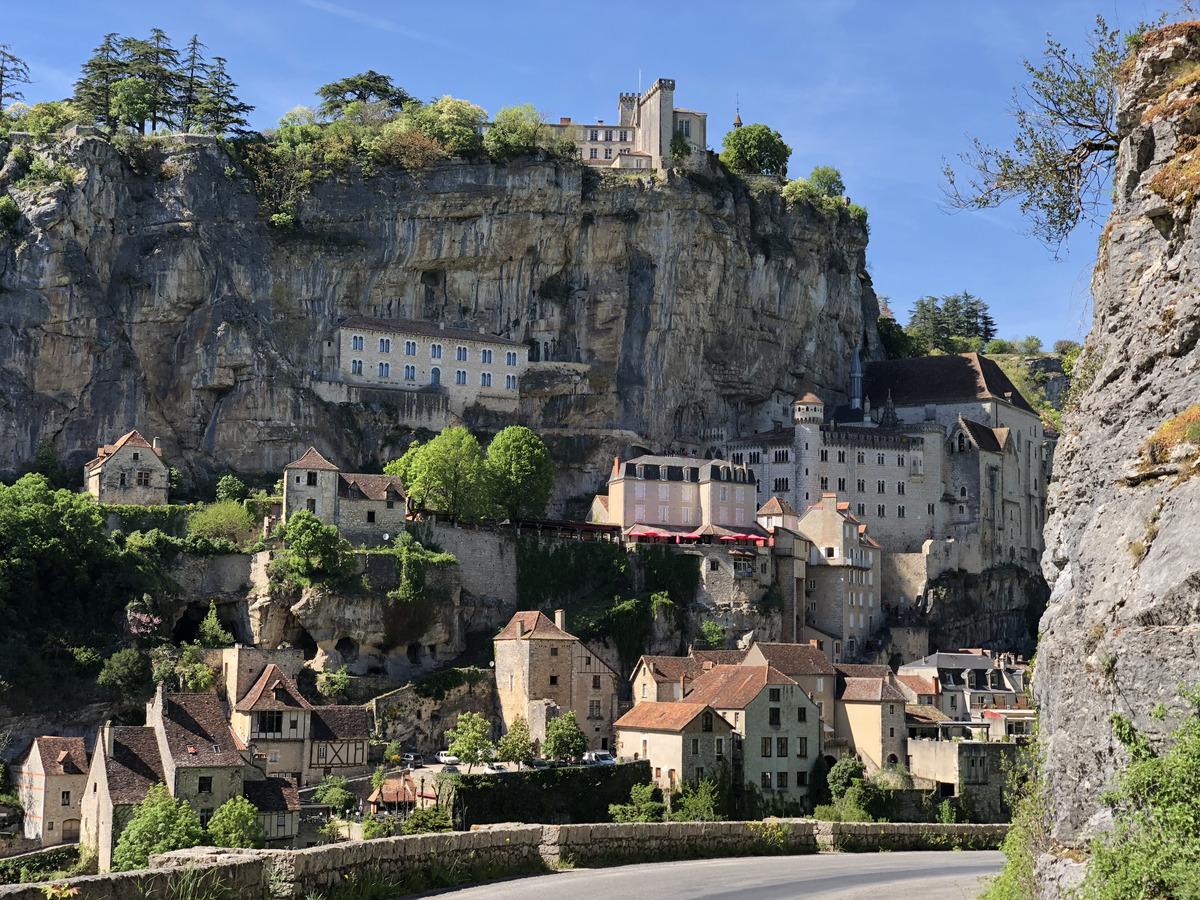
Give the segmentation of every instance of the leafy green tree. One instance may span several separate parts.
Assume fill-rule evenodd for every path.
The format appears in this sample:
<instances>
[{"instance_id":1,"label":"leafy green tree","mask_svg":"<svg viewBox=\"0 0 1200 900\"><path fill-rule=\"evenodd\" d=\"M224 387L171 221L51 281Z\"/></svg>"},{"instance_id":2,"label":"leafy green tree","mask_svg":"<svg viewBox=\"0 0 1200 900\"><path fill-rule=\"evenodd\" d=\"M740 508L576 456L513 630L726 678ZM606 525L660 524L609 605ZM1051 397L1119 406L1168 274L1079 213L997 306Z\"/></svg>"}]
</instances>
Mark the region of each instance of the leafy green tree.
<instances>
[{"instance_id":1,"label":"leafy green tree","mask_svg":"<svg viewBox=\"0 0 1200 900\"><path fill-rule=\"evenodd\" d=\"M31 83L27 63L23 60L11 53L11 47L7 44L0 44L0 108L4 107L8 101L18 102L24 100L24 94L19 90L20 85Z\"/></svg>"},{"instance_id":2,"label":"leafy green tree","mask_svg":"<svg viewBox=\"0 0 1200 900\"><path fill-rule=\"evenodd\" d=\"M498 433L488 447L484 467L487 486L494 512L509 519L534 518L544 515L554 486L555 472L554 465L542 440L531 430L522 426L509 426Z\"/></svg>"},{"instance_id":3,"label":"leafy green tree","mask_svg":"<svg viewBox=\"0 0 1200 900\"><path fill-rule=\"evenodd\" d=\"M321 109L322 113L335 119L345 115L347 107L352 103L367 103L378 102L400 109L414 100L403 88L394 85L391 77L382 75L370 69L366 72L342 79L319 87L316 92L322 100Z\"/></svg>"},{"instance_id":4,"label":"leafy green tree","mask_svg":"<svg viewBox=\"0 0 1200 900\"><path fill-rule=\"evenodd\" d=\"M153 97L151 85L139 78L129 77L116 82L112 90L112 114L118 123L139 133L145 133L145 124L151 112Z\"/></svg>"},{"instance_id":5,"label":"leafy green tree","mask_svg":"<svg viewBox=\"0 0 1200 900\"><path fill-rule=\"evenodd\" d=\"M705 619L701 624L701 634L707 646L713 649L723 649L725 645L725 638L726 630L719 622L713 619Z\"/></svg>"},{"instance_id":6,"label":"leafy green tree","mask_svg":"<svg viewBox=\"0 0 1200 900\"><path fill-rule=\"evenodd\" d=\"M448 153L455 156L476 156L483 149L482 129L487 119L487 112L480 107L463 100L446 95L428 104L407 109L399 124L411 124L437 143Z\"/></svg>"},{"instance_id":7,"label":"leafy green tree","mask_svg":"<svg viewBox=\"0 0 1200 900\"><path fill-rule=\"evenodd\" d=\"M402 747L400 742L395 740L388 743L385 748L383 756L385 764L390 765L399 765L401 761Z\"/></svg>"},{"instance_id":8,"label":"leafy green tree","mask_svg":"<svg viewBox=\"0 0 1200 900\"><path fill-rule=\"evenodd\" d=\"M731 130L725 136L720 160L733 172L745 174L765 174L786 176L788 163L792 150L783 140L779 133L762 124L754 124Z\"/></svg>"},{"instance_id":9,"label":"leafy green tree","mask_svg":"<svg viewBox=\"0 0 1200 900\"><path fill-rule=\"evenodd\" d=\"M59 489L72 487L72 475L61 462L56 449L51 441L45 440L40 442L36 449L32 468L32 472L42 475L47 479L52 487Z\"/></svg>"},{"instance_id":10,"label":"leafy green tree","mask_svg":"<svg viewBox=\"0 0 1200 900\"><path fill-rule=\"evenodd\" d=\"M830 770L828 776L828 786L832 797L835 801L841 799L855 781L862 780L865 774L865 765L855 756L846 756L836 762Z\"/></svg>"},{"instance_id":11,"label":"leafy green tree","mask_svg":"<svg viewBox=\"0 0 1200 900\"><path fill-rule=\"evenodd\" d=\"M133 816L120 835L113 854L112 870L121 871L148 867L150 856L199 845L205 836L197 814L183 799L177 800L171 796L165 785L160 783L151 787L143 801L135 807Z\"/></svg>"},{"instance_id":12,"label":"leafy green tree","mask_svg":"<svg viewBox=\"0 0 1200 900\"><path fill-rule=\"evenodd\" d=\"M1001 354L1011 354L1016 352L1016 347L1014 343L1010 341L1001 339L993 339L986 344L984 352L988 354L1000 355Z\"/></svg>"},{"instance_id":13,"label":"leafy green tree","mask_svg":"<svg viewBox=\"0 0 1200 900\"><path fill-rule=\"evenodd\" d=\"M670 818L677 821L719 821L725 818L719 812L720 802L719 789L716 781L709 779L703 779L694 784L684 783L675 809Z\"/></svg>"},{"instance_id":14,"label":"leafy green tree","mask_svg":"<svg viewBox=\"0 0 1200 900\"><path fill-rule=\"evenodd\" d=\"M378 790L386 783L387 775L385 766L381 764L375 770L372 774L371 781L373 791Z\"/></svg>"},{"instance_id":15,"label":"leafy green tree","mask_svg":"<svg viewBox=\"0 0 1200 900\"><path fill-rule=\"evenodd\" d=\"M845 195L846 189L841 174L836 168L829 166L818 166L813 169L807 181L820 196L839 198Z\"/></svg>"},{"instance_id":16,"label":"leafy green tree","mask_svg":"<svg viewBox=\"0 0 1200 900\"><path fill-rule=\"evenodd\" d=\"M325 776L322 781L314 791L313 796L316 803L330 805L336 814L344 814L352 812L358 805L358 797L348 789L348 781L345 777L337 776Z\"/></svg>"},{"instance_id":17,"label":"leafy green tree","mask_svg":"<svg viewBox=\"0 0 1200 900\"><path fill-rule=\"evenodd\" d=\"M288 562L300 576L316 581L335 581L346 577L355 565L352 549L347 541L341 539L336 526L324 526L316 516L306 510L301 510L288 517L283 537L289 553Z\"/></svg>"},{"instance_id":18,"label":"leafy green tree","mask_svg":"<svg viewBox=\"0 0 1200 900\"><path fill-rule=\"evenodd\" d=\"M226 474L219 479L216 489L216 501L242 501L247 495L247 489L243 481L233 474Z\"/></svg>"},{"instance_id":19,"label":"leafy green tree","mask_svg":"<svg viewBox=\"0 0 1200 900\"><path fill-rule=\"evenodd\" d=\"M317 689L324 696L330 698L339 698L344 696L349 689L350 678L345 665L336 670L321 673L317 679Z\"/></svg>"},{"instance_id":20,"label":"leafy green tree","mask_svg":"<svg viewBox=\"0 0 1200 900\"><path fill-rule=\"evenodd\" d=\"M216 135L230 134L241 135L248 134L251 130L246 116L255 108L241 101L234 93L237 86L226 72L226 59L216 55L210 63L195 106L195 117L199 130Z\"/></svg>"},{"instance_id":21,"label":"leafy green tree","mask_svg":"<svg viewBox=\"0 0 1200 900\"><path fill-rule=\"evenodd\" d=\"M262 828L258 821L259 811L253 803L243 796L232 798L217 808L209 822L207 830L208 842L217 847L236 848L260 848L264 846L265 836Z\"/></svg>"},{"instance_id":22,"label":"leafy green tree","mask_svg":"<svg viewBox=\"0 0 1200 900\"><path fill-rule=\"evenodd\" d=\"M547 724L545 741L541 744L544 757L555 759L579 759L589 750L588 740L579 725L574 711L569 711L563 715L555 717Z\"/></svg>"},{"instance_id":23,"label":"leafy green tree","mask_svg":"<svg viewBox=\"0 0 1200 900\"><path fill-rule=\"evenodd\" d=\"M188 535L228 540L234 543L242 543L255 533L256 523L252 515L243 504L234 500L222 500L196 509L188 518Z\"/></svg>"},{"instance_id":24,"label":"leafy green tree","mask_svg":"<svg viewBox=\"0 0 1200 900\"><path fill-rule=\"evenodd\" d=\"M496 115L492 124L483 137L484 148L490 157L497 162L507 162L520 156L532 153L538 145L544 129L545 121L543 116L536 111L532 104L519 105L502 107Z\"/></svg>"},{"instance_id":25,"label":"leafy green tree","mask_svg":"<svg viewBox=\"0 0 1200 900\"><path fill-rule=\"evenodd\" d=\"M200 657L196 646L186 646L180 658L174 667L174 674L178 680L180 690L195 693L205 693L209 691L215 682L215 672Z\"/></svg>"},{"instance_id":26,"label":"leafy green tree","mask_svg":"<svg viewBox=\"0 0 1200 900\"><path fill-rule=\"evenodd\" d=\"M925 348L922 342L908 334L893 318L881 316L877 319L877 327L881 342L887 354L889 359L900 359L916 357L924 354Z\"/></svg>"},{"instance_id":27,"label":"leafy green tree","mask_svg":"<svg viewBox=\"0 0 1200 900\"><path fill-rule=\"evenodd\" d=\"M1017 127L1011 146L997 147L972 138L970 149L958 156L967 177L961 186L953 165L944 164L946 204L951 210L991 208L1016 199L1030 224L1030 232L1051 247L1059 247L1082 218L1091 220L1106 206L1105 187L1115 163L1120 143L1115 120L1118 68L1126 52L1119 29L1110 29L1099 15L1089 40L1090 52L1082 58L1049 36L1041 66L1024 59L1028 82L1014 90L1011 112Z\"/></svg>"},{"instance_id":28,"label":"leafy green tree","mask_svg":"<svg viewBox=\"0 0 1200 900\"><path fill-rule=\"evenodd\" d=\"M403 834L417 834L447 832L451 831L450 811L448 807L439 805L413 810L404 823Z\"/></svg>"},{"instance_id":29,"label":"leafy green tree","mask_svg":"<svg viewBox=\"0 0 1200 900\"><path fill-rule=\"evenodd\" d=\"M119 36L115 32L105 35L100 46L94 49L94 56L83 65L80 79L75 84L74 101L84 109L101 125L112 128L118 121L113 105L115 86L125 75L125 70Z\"/></svg>"},{"instance_id":30,"label":"leafy green tree","mask_svg":"<svg viewBox=\"0 0 1200 900\"><path fill-rule=\"evenodd\" d=\"M444 429L438 436L418 449L407 465L406 487L418 508L429 508L445 513L453 520L472 515L478 509L484 473L483 456L476 438L463 426ZM400 459L401 469L408 453Z\"/></svg>"},{"instance_id":31,"label":"leafy green tree","mask_svg":"<svg viewBox=\"0 0 1200 900\"><path fill-rule=\"evenodd\" d=\"M496 758L501 761L510 762L522 765L529 765L535 757L534 749L528 725L524 717L517 716L508 731L499 740L496 745Z\"/></svg>"},{"instance_id":32,"label":"leafy green tree","mask_svg":"<svg viewBox=\"0 0 1200 900\"><path fill-rule=\"evenodd\" d=\"M676 131L672 138L669 147L670 160L677 165L680 165L687 161L692 155L692 147L690 141L681 131Z\"/></svg>"},{"instance_id":33,"label":"leafy green tree","mask_svg":"<svg viewBox=\"0 0 1200 900\"><path fill-rule=\"evenodd\" d=\"M466 765L469 774L474 765L483 765L495 754L496 748L490 739L491 726L489 722L479 714L471 712L465 712L459 715L455 728L446 732L449 752Z\"/></svg>"},{"instance_id":34,"label":"leafy green tree","mask_svg":"<svg viewBox=\"0 0 1200 900\"><path fill-rule=\"evenodd\" d=\"M653 822L662 821L666 807L664 803L654 800L656 788L653 784L641 784L632 786L630 804L610 804L609 813L615 822L621 823L636 822Z\"/></svg>"},{"instance_id":35,"label":"leafy green tree","mask_svg":"<svg viewBox=\"0 0 1200 900\"><path fill-rule=\"evenodd\" d=\"M211 603L205 618L200 625L198 635L198 641L201 646L207 648L218 648L231 647L234 641L232 634L223 628L218 617L216 603Z\"/></svg>"},{"instance_id":36,"label":"leafy green tree","mask_svg":"<svg viewBox=\"0 0 1200 900\"><path fill-rule=\"evenodd\" d=\"M150 666L145 656L137 650L126 648L116 652L106 660L97 679L98 683L109 688L123 700L135 700L149 694L152 686Z\"/></svg>"},{"instance_id":37,"label":"leafy green tree","mask_svg":"<svg viewBox=\"0 0 1200 900\"><path fill-rule=\"evenodd\" d=\"M1062 339L1054 342L1053 347L1053 352L1061 356L1074 352L1080 351L1080 345L1075 341L1067 339Z\"/></svg>"},{"instance_id":38,"label":"leafy green tree","mask_svg":"<svg viewBox=\"0 0 1200 900\"><path fill-rule=\"evenodd\" d=\"M1033 355L1041 352L1042 346L1042 340L1035 335L1031 335L1018 342L1017 347L1022 354L1029 355Z\"/></svg>"}]
</instances>

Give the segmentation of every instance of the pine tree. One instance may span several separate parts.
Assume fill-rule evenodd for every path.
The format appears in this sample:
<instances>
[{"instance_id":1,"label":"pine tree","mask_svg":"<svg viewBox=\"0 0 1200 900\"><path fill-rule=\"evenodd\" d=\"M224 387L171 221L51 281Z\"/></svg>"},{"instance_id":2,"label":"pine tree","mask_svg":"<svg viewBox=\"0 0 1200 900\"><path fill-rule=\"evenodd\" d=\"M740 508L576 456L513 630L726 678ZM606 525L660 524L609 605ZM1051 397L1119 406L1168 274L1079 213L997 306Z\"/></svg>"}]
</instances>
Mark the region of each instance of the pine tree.
<instances>
[{"instance_id":1,"label":"pine tree","mask_svg":"<svg viewBox=\"0 0 1200 900\"><path fill-rule=\"evenodd\" d=\"M113 96L116 83L127 76L127 69L122 55L121 40L115 32L106 35L101 45L93 51L95 55L83 65L81 78L75 84L74 101L83 108L101 125L112 129L116 119L113 109Z\"/></svg>"},{"instance_id":2,"label":"pine tree","mask_svg":"<svg viewBox=\"0 0 1200 900\"><path fill-rule=\"evenodd\" d=\"M225 69L226 58L214 57L202 87L195 115L201 131L217 134L247 134L250 130L245 116L255 108L240 101L233 92L237 85L230 79Z\"/></svg>"},{"instance_id":3,"label":"pine tree","mask_svg":"<svg viewBox=\"0 0 1200 900\"><path fill-rule=\"evenodd\" d=\"M25 61L12 54L9 44L0 44L0 107L4 106L7 101L24 101L24 94L17 89L18 85L31 83L28 67Z\"/></svg>"},{"instance_id":4,"label":"pine tree","mask_svg":"<svg viewBox=\"0 0 1200 900\"><path fill-rule=\"evenodd\" d=\"M149 121L151 133L155 132L160 124L169 124L178 77L175 71L178 61L178 52L171 46L170 39L160 29L154 29L149 39L121 38L120 42L126 75L138 79L144 84L145 118ZM138 132L145 132L145 121L137 125Z\"/></svg>"},{"instance_id":5,"label":"pine tree","mask_svg":"<svg viewBox=\"0 0 1200 900\"><path fill-rule=\"evenodd\" d=\"M179 69L179 90L176 102L179 126L182 131L189 132L198 128L200 124L196 115L196 110L209 69L202 52L206 47L199 40L197 35L193 35L184 52L184 57Z\"/></svg>"}]
</instances>

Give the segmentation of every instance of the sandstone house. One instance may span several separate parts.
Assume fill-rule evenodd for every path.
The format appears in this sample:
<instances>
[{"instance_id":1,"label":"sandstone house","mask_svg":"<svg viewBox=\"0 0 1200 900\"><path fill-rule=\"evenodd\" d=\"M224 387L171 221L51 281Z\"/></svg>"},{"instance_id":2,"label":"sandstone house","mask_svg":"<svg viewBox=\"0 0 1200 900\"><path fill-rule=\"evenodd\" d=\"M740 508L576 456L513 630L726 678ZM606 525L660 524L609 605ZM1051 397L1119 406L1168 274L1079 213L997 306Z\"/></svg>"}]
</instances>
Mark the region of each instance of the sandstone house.
<instances>
[{"instance_id":1,"label":"sandstone house","mask_svg":"<svg viewBox=\"0 0 1200 900\"><path fill-rule=\"evenodd\" d=\"M44 736L34 740L26 752L12 764L11 780L19 795L24 811L24 837L39 841L44 846L76 842L80 839L81 808L87 777L88 761L83 738Z\"/></svg>"},{"instance_id":2,"label":"sandstone house","mask_svg":"<svg viewBox=\"0 0 1200 900\"><path fill-rule=\"evenodd\" d=\"M380 544L404 530L406 518L406 496L401 479L383 475L343 472L311 446L300 458L285 467L283 501L285 519L300 510L308 510L325 524L336 526L346 539L359 544Z\"/></svg>"},{"instance_id":3,"label":"sandstone house","mask_svg":"<svg viewBox=\"0 0 1200 900\"><path fill-rule=\"evenodd\" d=\"M87 490L101 503L119 505L133 505L150 506L167 504L169 489L169 469L161 458L162 454L157 439L152 446L135 430L120 437L115 443L98 447L96 457L84 465L84 482Z\"/></svg>"}]
</instances>

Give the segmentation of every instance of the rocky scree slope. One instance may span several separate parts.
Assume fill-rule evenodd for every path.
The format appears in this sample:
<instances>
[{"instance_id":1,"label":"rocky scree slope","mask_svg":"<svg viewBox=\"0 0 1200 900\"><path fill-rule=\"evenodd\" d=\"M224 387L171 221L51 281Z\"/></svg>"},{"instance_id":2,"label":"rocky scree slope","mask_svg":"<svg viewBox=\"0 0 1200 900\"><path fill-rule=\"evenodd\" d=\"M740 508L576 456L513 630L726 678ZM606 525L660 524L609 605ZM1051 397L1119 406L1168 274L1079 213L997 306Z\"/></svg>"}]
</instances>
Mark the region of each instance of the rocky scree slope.
<instances>
[{"instance_id":1,"label":"rocky scree slope","mask_svg":"<svg viewBox=\"0 0 1200 900\"><path fill-rule=\"evenodd\" d=\"M611 467L611 454L637 445L656 449L719 427L738 428L755 404L810 379L836 401L846 387L854 348L878 356L877 303L865 270L866 229L844 217L830 221L808 206L786 206L775 191L754 191L719 170L627 178L585 170L576 163L528 160L508 166L451 160L411 174L393 169L366 179L357 169L319 183L303 201L297 229L285 234L265 222L251 181L217 141L192 136L149 140L128 156L94 136L7 149L0 185L18 203L22 216L0 243L0 470L12 473L47 439L74 465L90 458L96 446L133 427L163 439L167 457L187 474L204 480L213 470L278 470L314 440L348 467L390 457L406 434L404 401L338 406L320 401L311 388L326 335L341 317L358 314L410 317L468 327L538 345L519 419L559 440L580 488L594 488ZM30 163L24 152L77 171L75 184L17 187ZM508 424L484 416L475 424Z\"/></svg>"},{"instance_id":2,"label":"rocky scree slope","mask_svg":"<svg viewBox=\"0 0 1200 900\"><path fill-rule=\"evenodd\" d=\"M1200 220L1194 208L1200 185L1200 23L1184 23L1151 34L1127 72L1119 102L1118 125L1122 136L1112 214L1103 234L1093 281L1094 323L1074 372L1076 403L1066 414L1052 482L1043 568L1053 594L1042 621L1035 684L1045 742L1045 770L1052 796L1053 837L1070 846L1107 822L1099 796L1126 758L1109 725L1110 714L1118 711L1159 742L1173 725L1148 717L1157 702L1180 708L1175 686L1200 682L1200 556L1195 545L1200 522L1200 479L1197 475L1198 431L1187 428L1200 397Z\"/></svg>"}]
</instances>

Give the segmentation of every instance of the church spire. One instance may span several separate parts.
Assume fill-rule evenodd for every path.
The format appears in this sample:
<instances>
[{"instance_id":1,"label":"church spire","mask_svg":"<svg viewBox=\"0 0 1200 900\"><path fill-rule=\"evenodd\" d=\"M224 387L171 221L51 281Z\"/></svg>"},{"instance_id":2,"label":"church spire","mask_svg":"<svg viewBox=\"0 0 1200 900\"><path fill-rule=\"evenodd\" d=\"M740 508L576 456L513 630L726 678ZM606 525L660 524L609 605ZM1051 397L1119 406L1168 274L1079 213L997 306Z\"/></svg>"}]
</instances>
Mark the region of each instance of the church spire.
<instances>
[{"instance_id":1,"label":"church spire","mask_svg":"<svg viewBox=\"0 0 1200 900\"><path fill-rule=\"evenodd\" d=\"M735 119L733 123L733 128L736 129L742 127L742 121L740 117L740 97L735 96Z\"/></svg>"}]
</instances>

